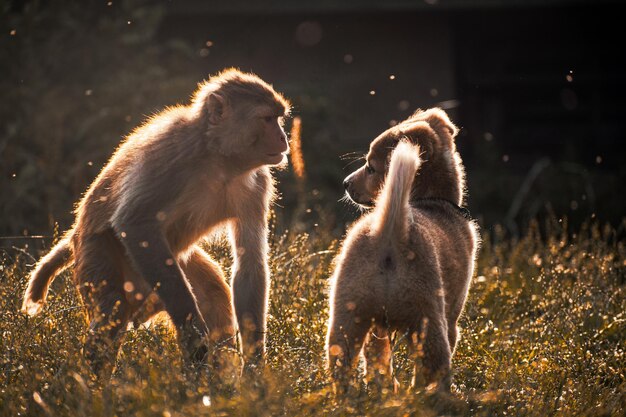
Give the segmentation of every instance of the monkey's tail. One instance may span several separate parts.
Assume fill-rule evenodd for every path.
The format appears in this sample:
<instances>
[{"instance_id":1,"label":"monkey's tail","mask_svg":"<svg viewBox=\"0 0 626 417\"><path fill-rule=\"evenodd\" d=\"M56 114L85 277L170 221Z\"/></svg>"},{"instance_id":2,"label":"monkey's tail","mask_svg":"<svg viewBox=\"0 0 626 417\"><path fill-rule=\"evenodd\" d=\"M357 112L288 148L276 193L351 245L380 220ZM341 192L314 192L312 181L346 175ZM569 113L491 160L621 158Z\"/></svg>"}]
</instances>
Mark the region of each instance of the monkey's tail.
<instances>
[{"instance_id":1,"label":"monkey's tail","mask_svg":"<svg viewBox=\"0 0 626 417\"><path fill-rule=\"evenodd\" d=\"M69 233L53 247L53 249L38 262L34 270L30 274L28 287L25 292L21 311L31 316L38 314L41 310L45 301L49 287L56 276L59 273L69 265L73 259L73 255L70 244L71 235Z\"/></svg>"},{"instance_id":2,"label":"monkey's tail","mask_svg":"<svg viewBox=\"0 0 626 417\"><path fill-rule=\"evenodd\" d=\"M383 241L396 240L404 241L408 234L408 228L410 212L409 200L414 179L421 162L419 155L419 146L403 140L397 145L392 154L389 168L385 182L375 204L378 222L374 227L377 233Z\"/></svg>"}]
</instances>

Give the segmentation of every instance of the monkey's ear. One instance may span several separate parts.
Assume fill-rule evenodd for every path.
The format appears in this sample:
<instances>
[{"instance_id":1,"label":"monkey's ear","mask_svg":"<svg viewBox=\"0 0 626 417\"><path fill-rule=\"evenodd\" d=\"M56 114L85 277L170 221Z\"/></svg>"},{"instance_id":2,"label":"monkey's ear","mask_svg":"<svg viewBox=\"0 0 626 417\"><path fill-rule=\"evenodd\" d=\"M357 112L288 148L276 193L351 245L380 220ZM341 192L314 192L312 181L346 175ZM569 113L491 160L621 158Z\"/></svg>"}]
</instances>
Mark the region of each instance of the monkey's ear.
<instances>
[{"instance_id":1,"label":"monkey's ear","mask_svg":"<svg viewBox=\"0 0 626 417\"><path fill-rule=\"evenodd\" d=\"M227 105L224 98L220 95L216 93L210 93L207 100L207 110L209 118L209 122L214 125L219 124L224 118L227 112Z\"/></svg>"}]
</instances>

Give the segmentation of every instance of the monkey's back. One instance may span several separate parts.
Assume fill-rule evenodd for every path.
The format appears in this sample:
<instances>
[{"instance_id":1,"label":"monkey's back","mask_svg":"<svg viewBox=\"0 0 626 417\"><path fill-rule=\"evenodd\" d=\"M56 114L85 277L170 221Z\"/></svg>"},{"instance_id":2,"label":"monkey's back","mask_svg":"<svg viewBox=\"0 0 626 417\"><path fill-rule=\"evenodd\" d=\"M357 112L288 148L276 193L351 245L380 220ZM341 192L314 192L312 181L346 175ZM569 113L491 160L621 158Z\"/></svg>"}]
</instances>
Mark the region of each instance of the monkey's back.
<instances>
[{"instance_id":1,"label":"monkey's back","mask_svg":"<svg viewBox=\"0 0 626 417\"><path fill-rule=\"evenodd\" d=\"M142 199L142 194L154 196L153 184L160 184L164 181L156 180L165 175L172 175L167 171L177 171L181 164L176 155L187 152L197 134L192 128L193 124L189 122L188 107L172 107L150 118L126 137L120 144L99 174L94 180L76 206L75 211L76 218L74 228L84 234L99 233L111 227L112 218L118 210L133 199ZM159 189L158 193L175 193L175 189Z\"/></svg>"}]
</instances>

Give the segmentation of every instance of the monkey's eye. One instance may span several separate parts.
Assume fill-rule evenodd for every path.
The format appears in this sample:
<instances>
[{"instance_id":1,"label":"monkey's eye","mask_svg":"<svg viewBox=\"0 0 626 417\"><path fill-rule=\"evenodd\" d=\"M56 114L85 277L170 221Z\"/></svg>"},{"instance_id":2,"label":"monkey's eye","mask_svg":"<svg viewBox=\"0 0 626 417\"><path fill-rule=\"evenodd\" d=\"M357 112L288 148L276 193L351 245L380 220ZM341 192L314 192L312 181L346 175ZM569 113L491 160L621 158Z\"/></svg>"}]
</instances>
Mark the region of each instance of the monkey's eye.
<instances>
[{"instance_id":1,"label":"monkey's eye","mask_svg":"<svg viewBox=\"0 0 626 417\"><path fill-rule=\"evenodd\" d=\"M367 173L371 175L371 174L375 173L375 171L373 167L369 164L366 164L365 167Z\"/></svg>"}]
</instances>

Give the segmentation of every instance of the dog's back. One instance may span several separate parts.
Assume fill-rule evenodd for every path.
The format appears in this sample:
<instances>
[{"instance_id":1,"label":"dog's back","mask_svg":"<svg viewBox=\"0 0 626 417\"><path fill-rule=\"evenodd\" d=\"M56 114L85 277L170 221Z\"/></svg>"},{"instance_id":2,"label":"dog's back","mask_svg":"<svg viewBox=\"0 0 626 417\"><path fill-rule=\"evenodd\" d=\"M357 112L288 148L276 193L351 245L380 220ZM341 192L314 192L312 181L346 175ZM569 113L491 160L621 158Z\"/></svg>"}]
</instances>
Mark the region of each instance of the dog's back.
<instances>
[{"instance_id":1,"label":"dog's back","mask_svg":"<svg viewBox=\"0 0 626 417\"><path fill-rule=\"evenodd\" d=\"M420 300L445 295L446 318L459 317L473 270L476 235L474 224L467 220L457 206L445 200L429 199L410 201L411 185L420 165L419 147L403 141L399 143L393 153L385 183L378 197L374 210L366 215L355 224L347 236L335 276L337 286L350 288L347 293L364 300L355 306L363 316L401 328L423 314L416 314L416 309L421 309Z\"/></svg>"}]
</instances>

